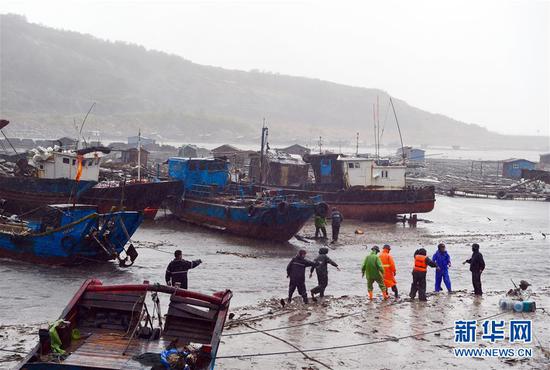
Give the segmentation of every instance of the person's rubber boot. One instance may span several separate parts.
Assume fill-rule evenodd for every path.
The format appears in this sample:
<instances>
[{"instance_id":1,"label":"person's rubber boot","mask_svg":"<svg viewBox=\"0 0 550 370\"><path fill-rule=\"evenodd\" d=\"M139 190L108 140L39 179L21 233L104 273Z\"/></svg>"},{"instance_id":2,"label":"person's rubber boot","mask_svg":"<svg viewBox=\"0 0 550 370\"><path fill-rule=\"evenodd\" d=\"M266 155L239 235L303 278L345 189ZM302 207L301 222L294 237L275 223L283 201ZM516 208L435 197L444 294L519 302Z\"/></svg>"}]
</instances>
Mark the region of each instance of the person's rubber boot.
<instances>
[{"instance_id":1,"label":"person's rubber boot","mask_svg":"<svg viewBox=\"0 0 550 370\"><path fill-rule=\"evenodd\" d=\"M312 301L315 302L317 302L317 298L315 296L313 292L313 289L311 292Z\"/></svg>"},{"instance_id":2,"label":"person's rubber boot","mask_svg":"<svg viewBox=\"0 0 550 370\"><path fill-rule=\"evenodd\" d=\"M281 306L284 308L286 304L285 300L281 298L280 301Z\"/></svg>"},{"instance_id":3,"label":"person's rubber boot","mask_svg":"<svg viewBox=\"0 0 550 370\"><path fill-rule=\"evenodd\" d=\"M390 297L389 296L387 292L387 290L384 290L382 291L384 300L386 300Z\"/></svg>"},{"instance_id":4,"label":"person's rubber boot","mask_svg":"<svg viewBox=\"0 0 550 370\"><path fill-rule=\"evenodd\" d=\"M309 303L307 295L303 297L303 300L304 304L308 305L307 304Z\"/></svg>"},{"instance_id":5,"label":"person's rubber boot","mask_svg":"<svg viewBox=\"0 0 550 370\"><path fill-rule=\"evenodd\" d=\"M372 300L373 298L373 291L368 291L369 300Z\"/></svg>"}]
</instances>

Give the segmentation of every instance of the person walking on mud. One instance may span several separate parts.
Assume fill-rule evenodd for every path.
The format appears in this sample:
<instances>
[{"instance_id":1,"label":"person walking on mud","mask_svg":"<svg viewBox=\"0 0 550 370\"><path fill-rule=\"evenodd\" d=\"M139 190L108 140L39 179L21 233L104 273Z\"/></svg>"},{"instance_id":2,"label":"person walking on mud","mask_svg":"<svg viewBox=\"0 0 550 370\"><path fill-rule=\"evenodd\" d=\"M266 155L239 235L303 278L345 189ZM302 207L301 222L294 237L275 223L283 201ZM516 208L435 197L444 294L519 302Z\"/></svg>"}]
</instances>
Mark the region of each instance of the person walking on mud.
<instances>
[{"instance_id":1,"label":"person walking on mud","mask_svg":"<svg viewBox=\"0 0 550 370\"><path fill-rule=\"evenodd\" d=\"M322 233L322 239L327 239L326 223L326 219L325 216L320 214L321 213L316 213L315 216L315 238L318 238L320 233Z\"/></svg>"},{"instance_id":2,"label":"person walking on mud","mask_svg":"<svg viewBox=\"0 0 550 370\"><path fill-rule=\"evenodd\" d=\"M338 211L336 207L332 208L331 218L332 234L332 243L336 243L338 240L340 228L341 224L343 220L343 217L340 211Z\"/></svg>"},{"instance_id":3,"label":"person walking on mud","mask_svg":"<svg viewBox=\"0 0 550 370\"><path fill-rule=\"evenodd\" d=\"M416 250L414 256L414 265L412 273L413 281L411 285L411 289L409 295L411 299L415 299L417 291L418 293L420 301L427 301L426 294L426 280L427 268L428 266L433 267L438 269L437 264L427 257L427 251L423 248L419 248L421 249Z\"/></svg>"},{"instance_id":4,"label":"person walking on mud","mask_svg":"<svg viewBox=\"0 0 550 370\"><path fill-rule=\"evenodd\" d=\"M371 248L371 252L365 259L362 266L362 277L367 277L367 284L368 290L369 300L373 300L373 285L375 281L380 288L382 292L384 299L388 299L387 289L384 283L383 277L384 275L384 269L382 263L378 254L380 250L378 246L374 246Z\"/></svg>"},{"instance_id":5,"label":"person walking on mud","mask_svg":"<svg viewBox=\"0 0 550 370\"><path fill-rule=\"evenodd\" d=\"M298 292L302 297L305 304L308 304L308 299L306 287L305 282L305 271L307 267L316 267L316 262L311 261L305 258L307 252L303 249L300 249L297 255L291 260L287 266L287 276L290 280L289 282L288 301L289 305L292 301L292 297L296 289L298 289ZM284 300L280 299L283 307L285 304Z\"/></svg>"},{"instance_id":6,"label":"person walking on mud","mask_svg":"<svg viewBox=\"0 0 550 370\"><path fill-rule=\"evenodd\" d=\"M181 250L176 250L174 253L174 260L171 261L167 267L165 274L165 280L167 285L176 286L179 284L180 288L184 289L188 289L188 270L192 269L200 265L202 262L200 259L192 261L188 261L183 259Z\"/></svg>"},{"instance_id":7,"label":"person walking on mud","mask_svg":"<svg viewBox=\"0 0 550 370\"><path fill-rule=\"evenodd\" d=\"M463 262L463 264L470 263L470 270L472 274L472 281L474 289L474 294L481 296L482 294L482 290L481 275L485 267L485 263L482 255L479 251L480 247L476 242L472 246L472 257L469 259Z\"/></svg>"},{"instance_id":8,"label":"person walking on mud","mask_svg":"<svg viewBox=\"0 0 550 370\"><path fill-rule=\"evenodd\" d=\"M319 249L319 254L314 260L317 266L312 266L310 272L310 277L311 279L314 270L316 271L318 283L318 286L317 286L311 290L311 294L313 302L318 301L314 294L319 294L320 298L324 297L324 292L328 284L328 264L330 264L340 271L338 265L330 258L328 256L329 249L327 247L323 247Z\"/></svg>"},{"instance_id":9,"label":"person walking on mud","mask_svg":"<svg viewBox=\"0 0 550 370\"><path fill-rule=\"evenodd\" d=\"M449 275L448 270L451 266L451 260L450 256L446 250L445 244L441 243L438 246L438 251L434 253L432 260L436 263L439 268L436 272L435 279L435 291L438 292L442 290L441 285L442 279L449 293L452 291L451 286L451 281Z\"/></svg>"},{"instance_id":10,"label":"person walking on mud","mask_svg":"<svg viewBox=\"0 0 550 370\"><path fill-rule=\"evenodd\" d=\"M382 263L384 270L384 283L387 289L391 288L394 293L396 300L398 297L398 289L397 289L395 276L396 274L396 268L395 263L393 258L390 254L391 246L387 244L385 244L382 251L380 255L380 259Z\"/></svg>"}]
</instances>

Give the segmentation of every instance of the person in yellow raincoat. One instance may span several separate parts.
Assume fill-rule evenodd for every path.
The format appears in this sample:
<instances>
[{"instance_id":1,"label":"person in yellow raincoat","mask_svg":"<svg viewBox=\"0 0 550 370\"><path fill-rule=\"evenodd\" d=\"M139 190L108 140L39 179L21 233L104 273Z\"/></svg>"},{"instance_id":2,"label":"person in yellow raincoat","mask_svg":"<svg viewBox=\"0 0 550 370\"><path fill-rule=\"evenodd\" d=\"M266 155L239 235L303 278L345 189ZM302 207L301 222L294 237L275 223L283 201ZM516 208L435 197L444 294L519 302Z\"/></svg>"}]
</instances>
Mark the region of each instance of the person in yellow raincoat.
<instances>
[{"instance_id":1,"label":"person in yellow raincoat","mask_svg":"<svg viewBox=\"0 0 550 370\"><path fill-rule=\"evenodd\" d=\"M396 281L395 277L396 273L396 268L395 263L393 258L390 254L391 246L387 244L385 244L381 253L379 257L382 263L384 270L384 283L386 287L391 289L394 293L396 300L398 297L398 290L396 285Z\"/></svg>"}]
</instances>

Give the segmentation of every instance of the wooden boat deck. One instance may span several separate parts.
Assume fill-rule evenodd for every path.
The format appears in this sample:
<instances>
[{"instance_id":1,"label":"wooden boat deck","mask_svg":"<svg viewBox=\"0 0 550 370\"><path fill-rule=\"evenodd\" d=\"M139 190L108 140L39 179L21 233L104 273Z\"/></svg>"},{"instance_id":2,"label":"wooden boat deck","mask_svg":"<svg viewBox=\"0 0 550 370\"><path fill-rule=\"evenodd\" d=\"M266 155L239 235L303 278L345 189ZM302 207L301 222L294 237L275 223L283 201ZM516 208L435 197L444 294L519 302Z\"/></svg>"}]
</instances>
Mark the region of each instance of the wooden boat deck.
<instances>
[{"instance_id":1,"label":"wooden boat deck","mask_svg":"<svg viewBox=\"0 0 550 370\"><path fill-rule=\"evenodd\" d=\"M125 354L122 354L128 345L129 337L123 337L121 333L114 333L108 330L93 331L92 335L73 344L69 350L72 353L63 361L63 365L84 366L100 369L151 369L151 365L143 364L133 359L136 356L146 353L160 353L167 347L170 342L163 339L149 341L145 339L134 338Z\"/></svg>"},{"instance_id":2,"label":"wooden boat deck","mask_svg":"<svg viewBox=\"0 0 550 370\"><path fill-rule=\"evenodd\" d=\"M63 361L63 365L84 366L100 369L151 369L151 365L145 365L133 359L136 356L146 353L160 353L167 347L170 342L163 339L151 341L138 338L134 338L131 342L125 354L123 352L128 344L129 338L122 336L122 333L114 333L108 330L93 330L92 335L73 344L69 350L72 353Z\"/></svg>"}]
</instances>

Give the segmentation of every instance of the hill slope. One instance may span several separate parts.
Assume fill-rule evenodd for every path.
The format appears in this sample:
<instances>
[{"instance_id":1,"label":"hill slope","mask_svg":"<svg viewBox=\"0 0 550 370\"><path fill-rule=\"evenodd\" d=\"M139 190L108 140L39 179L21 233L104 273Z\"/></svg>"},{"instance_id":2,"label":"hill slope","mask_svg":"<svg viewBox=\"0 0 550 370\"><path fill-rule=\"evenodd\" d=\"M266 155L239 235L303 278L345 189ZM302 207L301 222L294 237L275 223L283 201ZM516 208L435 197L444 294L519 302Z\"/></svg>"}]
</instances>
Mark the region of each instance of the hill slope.
<instances>
[{"instance_id":1,"label":"hill slope","mask_svg":"<svg viewBox=\"0 0 550 370\"><path fill-rule=\"evenodd\" d=\"M120 42L110 42L74 32L63 31L29 23L22 17L14 15L0 15L1 33L0 61L1 71L1 115L15 123L17 128L48 135L74 132L73 119L80 120L93 101L97 103L87 128L103 131L103 136L120 137L136 133L138 126L146 133L156 132L166 139L175 139L234 142L238 140L257 140L262 117L269 119L271 140L290 141L295 139L308 140L320 136L333 141L342 140L353 141L357 130L369 141L372 137L372 106L379 95L381 122L388 115L383 138L384 143L397 142L398 138L393 116L388 110L388 94L384 91L346 86L319 80L265 73L237 71L195 64L180 57ZM463 123L441 115L425 112L395 98L396 109L406 143L495 147L546 146L545 138L510 137L492 133L477 125Z\"/></svg>"}]
</instances>

